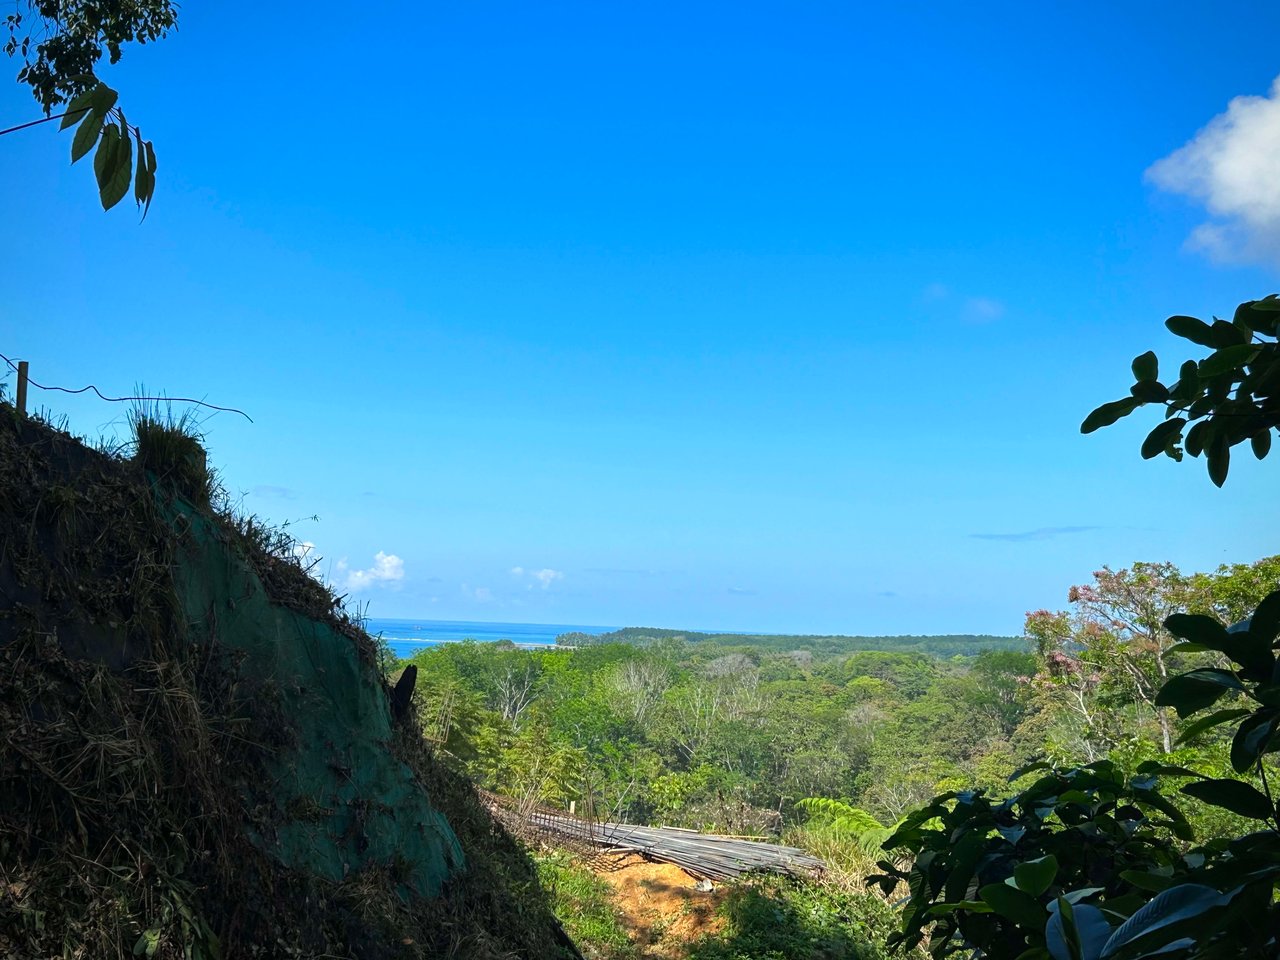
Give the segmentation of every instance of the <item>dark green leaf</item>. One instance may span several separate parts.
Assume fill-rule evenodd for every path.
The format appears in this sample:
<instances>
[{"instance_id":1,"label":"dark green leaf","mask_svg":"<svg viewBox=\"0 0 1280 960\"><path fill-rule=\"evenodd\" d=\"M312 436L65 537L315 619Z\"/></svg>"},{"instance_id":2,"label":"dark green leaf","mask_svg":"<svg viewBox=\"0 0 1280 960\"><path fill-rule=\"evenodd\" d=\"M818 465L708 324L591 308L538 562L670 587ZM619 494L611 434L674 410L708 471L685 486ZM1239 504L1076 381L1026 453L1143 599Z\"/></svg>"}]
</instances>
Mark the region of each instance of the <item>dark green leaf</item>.
<instances>
[{"instance_id":1,"label":"dark green leaf","mask_svg":"<svg viewBox=\"0 0 1280 960\"><path fill-rule=\"evenodd\" d=\"M1049 855L1015 865L1013 879L1019 889L1034 897L1038 897L1047 891L1056 876L1059 866L1057 857Z\"/></svg>"},{"instance_id":2,"label":"dark green leaf","mask_svg":"<svg viewBox=\"0 0 1280 960\"><path fill-rule=\"evenodd\" d=\"M119 130L113 125L108 125L104 129L94 157L94 169L100 192L104 187L114 169L114 157L119 137Z\"/></svg>"},{"instance_id":3,"label":"dark green leaf","mask_svg":"<svg viewBox=\"0 0 1280 960\"><path fill-rule=\"evenodd\" d=\"M1203 450L1206 435L1210 430L1210 421L1200 421L1191 426L1184 439L1183 446L1186 452L1193 456L1199 456Z\"/></svg>"},{"instance_id":4,"label":"dark green leaf","mask_svg":"<svg viewBox=\"0 0 1280 960\"><path fill-rule=\"evenodd\" d=\"M1113 930L1100 909L1090 904L1071 904L1068 897L1061 897L1050 906L1051 916L1045 931L1046 943L1054 960L1098 960Z\"/></svg>"},{"instance_id":5,"label":"dark green leaf","mask_svg":"<svg viewBox=\"0 0 1280 960\"><path fill-rule=\"evenodd\" d=\"M84 118L73 138L71 153L72 163L76 162L84 156L92 149L103 129L104 116L96 111L91 111Z\"/></svg>"},{"instance_id":6,"label":"dark green leaf","mask_svg":"<svg viewBox=\"0 0 1280 960\"><path fill-rule=\"evenodd\" d=\"M1249 342L1249 337L1233 324L1222 320L1215 320L1210 328L1215 340L1214 347L1228 347Z\"/></svg>"},{"instance_id":7,"label":"dark green leaf","mask_svg":"<svg viewBox=\"0 0 1280 960\"><path fill-rule=\"evenodd\" d=\"M1171 824L1170 828L1178 838L1188 841L1194 839L1194 833L1184 814L1169 800L1154 790L1148 789L1134 789L1133 794L1135 799L1164 813L1169 819Z\"/></svg>"},{"instance_id":8,"label":"dark green leaf","mask_svg":"<svg viewBox=\"0 0 1280 960\"><path fill-rule=\"evenodd\" d=\"M1230 455L1230 445L1225 432L1217 431L1213 436L1206 450L1207 467L1210 479L1217 487L1222 487L1229 473Z\"/></svg>"},{"instance_id":9,"label":"dark green leaf","mask_svg":"<svg viewBox=\"0 0 1280 960\"><path fill-rule=\"evenodd\" d=\"M1213 411L1219 400L1204 391L1204 385L1202 382L1202 395L1197 399L1191 403L1187 410L1188 417L1194 419L1205 415Z\"/></svg>"},{"instance_id":10,"label":"dark green leaf","mask_svg":"<svg viewBox=\"0 0 1280 960\"><path fill-rule=\"evenodd\" d=\"M1051 915L1045 929L1046 946L1053 960L1081 960L1079 940L1072 915L1073 906L1055 901L1050 907Z\"/></svg>"},{"instance_id":11,"label":"dark green leaf","mask_svg":"<svg viewBox=\"0 0 1280 960\"><path fill-rule=\"evenodd\" d=\"M1210 326L1197 318L1185 316L1172 316L1166 322L1166 327L1176 335L1183 338L1204 346L1212 347L1216 346Z\"/></svg>"},{"instance_id":12,"label":"dark green leaf","mask_svg":"<svg viewBox=\"0 0 1280 960\"><path fill-rule=\"evenodd\" d=\"M1273 641L1280 632L1280 590L1276 590L1267 595L1259 604L1250 620L1250 632L1269 643Z\"/></svg>"},{"instance_id":13,"label":"dark green leaf","mask_svg":"<svg viewBox=\"0 0 1280 960\"><path fill-rule=\"evenodd\" d=\"M138 156L134 186L134 195L137 205L142 206L147 197L147 173L145 159L145 149L139 131L136 135Z\"/></svg>"},{"instance_id":14,"label":"dark green leaf","mask_svg":"<svg viewBox=\"0 0 1280 960\"><path fill-rule=\"evenodd\" d=\"M1251 390L1256 397L1275 397L1280 391L1280 357L1276 356L1273 348L1265 358L1261 356L1252 363L1253 369L1250 375L1251 379Z\"/></svg>"},{"instance_id":15,"label":"dark green leaf","mask_svg":"<svg viewBox=\"0 0 1280 960\"><path fill-rule=\"evenodd\" d=\"M154 195L156 180L155 176L156 162L153 146L151 141L144 142L145 154L140 149L138 162L140 166L144 164L144 156L147 175L147 182L145 200L143 208L143 218L145 219Z\"/></svg>"},{"instance_id":16,"label":"dark green leaf","mask_svg":"<svg viewBox=\"0 0 1280 960\"><path fill-rule=\"evenodd\" d=\"M1158 359L1154 351L1148 351L1133 359L1131 369L1135 379L1140 382L1158 380Z\"/></svg>"},{"instance_id":17,"label":"dark green leaf","mask_svg":"<svg viewBox=\"0 0 1280 960\"><path fill-rule=\"evenodd\" d=\"M92 93L93 109L105 118L110 111L114 108L118 99L117 92L104 84L100 83L94 89Z\"/></svg>"},{"instance_id":18,"label":"dark green leaf","mask_svg":"<svg viewBox=\"0 0 1280 960\"><path fill-rule=\"evenodd\" d=\"M1226 671L1213 668L1202 668L1172 678L1165 683L1157 695L1156 702L1157 706L1173 706L1177 711L1179 716L1184 718L1210 706L1229 690L1243 691L1244 687L1234 675Z\"/></svg>"},{"instance_id":19,"label":"dark green leaf","mask_svg":"<svg viewBox=\"0 0 1280 960\"><path fill-rule=\"evenodd\" d=\"M1246 327L1250 330L1262 333L1275 334L1277 319L1277 313L1280 309L1280 300L1271 299L1241 303L1236 311L1234 319L1237 325Z\"/></svg>"},{"instance_id":20,"label":"dark green leaf","mask_svg":"<svg viewBox=\"0 0 1280 960\"><path fill-rule=\"evenodd\" d=\"M1048 762L1043 760L1037 760L1024 765L1016 770L1008 776L1008 781L1012 782L1029 773L1041 770L1051 769L1053 765ZM1280 590L1276 593L1280 596Z\"/></svg>"},{"instance_id":21,"label":"dark green leaf","mask_svg":"<svg viewBox=\"0 0 1280 960\"><path fill-rule=\"evenodd\" d=\"M1081 426L1081 432L1087 434L1114 423L1121 418L1129 414L1141 404L1135 396L1104 404L1092 412L1084 421Z\"/></svg>"},{"instance_id":22,"label":"dark green leaf","mask_svg":"<svg viewBox=\"0 0 1280 960\"><path fill-rule=\"evenodd\" d=\"M1271 448L1272 442L1272 437L1270 428L1266 428L1252 435L1250 439L1252 449L1256 458L1260 460L1265 458L1268 454Z\"/></svg>"},{"instance_id":23,"label":"dark green leaf","mask_svg":"<svg viewBox=\"0 0 1280 960\"><path fill-rule=\"evenodd\" d=\"M1277 727L1280 723L1280 712L1274 709L1265 709L1259 711L1241 723L1233 739L1231 749L1231 760L1233 768L1240 773L1250 770L1262 755L1267 752Z\"/></svg>"},{"instance_id":24,"label":"dark green leaf","mask_svg":"<svg viewBox=\"0 0 1280 960\"><path fill-rule=\"evenodd\" d=\"M943 916L961 910L976 913L993 913L993 907L981 901L959 901L933 905L927 911L927 916Z\"/></svg>"},{"instance_id":25,"label":"dark green leaf","mask_svg":"<svg viewBox=\"0 0 1280 960\"><path fill-rule=\"evenodd\" d=\"M111 162L111 168L105 184L100 181L100 199L104 210L110 209L127 194L132 176L132 142L126 127L122 134L118 133L115 139L115 152ZM124 128L123 120L120 127Z\"/></svg>"},{"instance_id":26,"label":"dark green leaf","mask_svg":"<svg viewBox=\"0 0 1280 960\"><path fill-rule=\"evenodd\" d=\"M1249 679L1260 680L1270 677L1275 661L1270 649L1269 643L1258 640L1245 633L1231 633L1214 618L1204 615L1173 614L1164 621L1164 625L1174 636L1188 640L1197 648L1222 652L1245 670L1245 674Z\"/></svg>"},{"instance_id":27,"label":"dark green leaf","mask_svg":"<svg viewBox=\"0 0 1280 960\"><path fill-rule=\"evenodd\" d=\"M60 124L59 130L66 129L83 119L91 107L95 91L90 89L85 91L70 101Z\"/></svg>"},{"instance_id":28,"label":"dark green leaf","mask_svg":"<svg viewBox=\"0 0 1280 960\"><path fill-rule=\"evenodd\" d=\"M1156 892L1163 891L1173 885L1172 871L1166 868L1163 872L1155 872L1135 870L1125 870L1120 873L1120 878L1141 889Z\"/></svg>"},{"instance_id":29,"label":"dark green leaf","mask_svg":"<svg viewBox=\"0 0 1280 960\"><path fill-rule=\"evenodd\" d=\"M1180 438L1187 421L1180 416L1162 423L1152 430L1142 445L1141 454L1144 459L1150 459L1164 452Z\"/></svg>"},{"instance_id":30,"label":"dark green leaf","mask_svg":"<svg viewBox=\"0 0 1280 960\"><path fill-rule=\"evenodd\" d=\"M983 854L984 838L979 831L970 831L954 844L951 860L951 870L947 877L945 887L945 896L948 901L968 899L975 884L975 873L977 865Z\"/></svg>"},{"instance_id":31,"label":"dark green leaf","mask_svg":"<svg viewBox=\"0 0 1280 960\"><path fill-rule=\"evenodd\" d=\"M1130 389L1131 395L1145 403L1164 403L1169 397L1169 390L1157 381L1141 381L1133 385Z\"/></svg>"},{"instance_id":32,"label":"dark green leaf","mask_svg":"<svg viewBox=\"0 0 1280 960\"><path fill-rule=\"evenodd\" d=\"M1239 371L1256 356L1260 348L1255 345L1246 343L1221 348L1200 362L1198 367L1201 378L1211 378L1228 372Z\"/></svg>"},{"instance_id":33,"label":"dark green leaf","mask_svg":"<svg viewBox=\"0 0 1280 960\"><path fill-rule=\"evenodd\" d=\"M1180 788L1181 792L1215 806L1229 810L1242 816L1265 820L1272 820L1275 814L1275 810L1264 794L1249 784L1233 779L1206 779L1185 784Z\"/></svg>"},{"instance_id":34,"label":"dark green leaf","mask_svg":"<svg viewBox=\"0 0 1280 960\"><path fill-rule=\"evenodd\" d=\"M1145 949L1149 949L1180 937L1184 922L1200 922L1205 913L1229 903L1235 893L1222 894L1210 887L1198 884L1181 884L1159 894L1136 912L1110 936L1101 953L1101 957L1110 957L1136 941L1143 940ZM1147 938L1163 930L1168 937L1147 942Z\"/></svg>"},{"instance_id":35,"label":"dark green leaf","mask_svg":"<svg viewBox=\"0 0 1280 960\"><path fill-rule=\"evenodd\" d=\"M1163 625L1175 637L1193 642L1209 648L1221 650L1228 637L1226 629L1214 617L1198 614L1184 614L1178 613L1166 618Z\"/></svg>"},{"instance_id":36,"label":"dark green leaf","mask_svg":"<svg viewBox=\"0 0 1280 960\"><path fill-rule=\"evenodd\" d=\"M1212 728L1248 715L1253 711L1246 709L1228 709L1215 712L1197 720L1184 729L1178 739L1177 743L1183 743Z\"/></svg>"},{"instance_id":37,"label":"dark green leaf","mask_svg":"<svg viewBox=\"0 0 1280 960\"><path fill-rule=\"evenodd\" d=\"M999 914L1011 920L1021 928L1038 933L1043 930L1047 917L1047 911L1034 897L1023 891L1003 883L993 883L980 888L979 896Z\"/></svg>"}]
</instances>

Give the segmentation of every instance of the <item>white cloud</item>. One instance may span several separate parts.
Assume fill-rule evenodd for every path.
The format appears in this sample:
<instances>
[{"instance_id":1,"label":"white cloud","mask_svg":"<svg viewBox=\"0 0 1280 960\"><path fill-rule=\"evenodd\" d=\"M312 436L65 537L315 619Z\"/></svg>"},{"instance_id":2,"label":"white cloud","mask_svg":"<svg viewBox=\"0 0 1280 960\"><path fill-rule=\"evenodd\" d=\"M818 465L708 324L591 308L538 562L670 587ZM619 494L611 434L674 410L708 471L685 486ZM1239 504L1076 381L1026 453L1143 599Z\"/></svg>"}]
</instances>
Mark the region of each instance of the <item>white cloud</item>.
<instances>
[{"instance_id":1,"label":"white cloud","mask_svg":"<svg viewBox=\"0 0 1280 960\"><path fill-rule=\"evenodd\" d=\"M550 586L552 582L563 579L564 575L561 571L545 568L537 571L531 571L530 575L541 584L542 588L545 589Z\"/></svg>"},{"instance_id":2,"label":"white cloud","mask_svg":"<svg viewBox=\"0 0 1280 960\"><path fill-rule=\"evenodd\" d=\"M932 310L940 313L944 310L970 324L981 324L995 321L1005 316L1006 308L1003 302L993 297L965 295L942 283L935 282L927 285L920 294L920 302Z\"/></svg>"},{"instance_id":3,"label":"white cloud","mask_svg":"<svg viewBox=\"0 0 1280 960\"><path fill-rule=\"evenodd\" d=\"M535 584L539 585L544 590L550 587L552 583L564 578L563 572L549 568L545 568L537 570L524 568L520 566L515 566L509 571L512 575L518 578L528 577L532 582L527 585L526 589L532 589Z\"/></svg>"},{"instance_id":4,"label":"white cloud","mask_svg":"<svg viewBox=\"0 0 1280 960\"><path fill-rule=\"evenodd\" d=\"M1201 200L1214 219L1194 229L1187 244L1221 260L1280 260L1280 78L1276 79L1268 96L1239 96L1230 101L1225 112L1215 117L1185 145L1149 167L1146 177L1161 189Z\"/></svg>"},{"instance_id":5,"label":"white cloud","mask_svg":"<svg viewBox=\"0 0 1280 960\"><path fill-rule=\"evenodd\" d=\"M474 598L478 601L485 602L492 600L492 593L490 589L486 587L479 587L474 589L473 594Z\"/></svg>"},{"instance_id":6,"label":"white cloud","mask_svg":"<svg viewBox=\"0 0 1280 960\"><path fill-rule=\"evenodd\" d=\"M979 323L991 322L999 319L1005 314L1005 305L999 301L988 297L971 297L966 300L964 310L965 316L970 322Z\"/></svg>"},{"instance_id":7,"label":"white cloud","mask_svg":"<svg viewBox=\"0 0 1280 960\"><path fill-rule=\"evenodd\" d=\"M293 500L297 499L297 493L292 489L287 487L276 485L256 485L251 489L250 494L264 498Z\"/></svg>"},{"instance_id":8,"label":"white cloud","mask_svg":"<svg viewBox=\"0 0 1280 960\"><path fill-rule=\"evenodd\" d=\"M395 555L380 551L375 555L372 567L362 570L348 570L345 559L338 562L337 568L338 574L345 574L344 586L347 590L354 591L366 590L375 587L396 586L403 580L405 575L403 560Z\"/></svg>"}]
</instances>

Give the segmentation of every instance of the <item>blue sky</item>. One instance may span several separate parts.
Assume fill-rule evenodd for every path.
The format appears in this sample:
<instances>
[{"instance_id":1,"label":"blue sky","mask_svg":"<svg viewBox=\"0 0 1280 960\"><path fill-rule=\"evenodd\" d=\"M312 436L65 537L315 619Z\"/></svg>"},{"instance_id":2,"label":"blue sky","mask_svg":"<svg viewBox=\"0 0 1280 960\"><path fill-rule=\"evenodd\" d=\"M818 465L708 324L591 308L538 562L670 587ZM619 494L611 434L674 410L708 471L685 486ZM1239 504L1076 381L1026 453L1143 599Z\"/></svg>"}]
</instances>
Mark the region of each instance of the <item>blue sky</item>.
<instances>
[{"instance_id":1,"label":"blue sky","mask_svg":"<svg viewBox=\"0 0 1280 960\"><path fill-rule=\"evenodd\" d=\"M1229 314L1238 301L1280 290L1280 121L1271 108L1280 8L1253 3L900 4L865 10L846 4L372 4L353 14L343 5L183 4L180 32L103 72L159 154L157 198L144 225L132 210L99 211L88 165L68 166L69 136L45 126L0 139L6 213L0 226L8 278L0 316L0 348L47 382L127 393L136 385L245 408L255 423L222 414L205 422L211 457L247 509L278 521L319 515L292 528L324 556L322 569L376 616L860 633L1018 632L1026 609L1064 606L1067 587L1100 566L1169 559L1193 570L1277 552L1274 465L1237 457L1225 491L1212 488L1200 463L1141 462L1136 449L1153 415L1081 438L1083 414L1127 391L1129 359L1152 346L1170 366L1190 355L1160 324L1170 313ZM118 431L124 411L98 401L39 396L83 434ZM25 88L0 86L0 126L37 115Z\"/></svg>"}]
</instances>

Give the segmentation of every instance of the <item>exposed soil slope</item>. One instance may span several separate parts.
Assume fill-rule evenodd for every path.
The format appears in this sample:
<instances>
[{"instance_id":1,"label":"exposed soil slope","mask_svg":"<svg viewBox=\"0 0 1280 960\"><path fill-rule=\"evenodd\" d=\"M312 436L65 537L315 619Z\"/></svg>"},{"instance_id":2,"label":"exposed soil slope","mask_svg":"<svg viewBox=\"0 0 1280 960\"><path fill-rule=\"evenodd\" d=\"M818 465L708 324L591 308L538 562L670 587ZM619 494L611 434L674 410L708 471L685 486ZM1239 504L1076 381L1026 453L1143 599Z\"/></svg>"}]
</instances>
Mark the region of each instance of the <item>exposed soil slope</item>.
<instances>
[{"instance_id":1,"label":"exposed soil slope","mask_svg":"<svg viewBox=\"0 0 1280 960\"><path fill-rule=\"evenodd\" d=\"M629 935L645 957L677 959L684 956L689 943L719 931L724 921L715 911L724 897L724 888L718 887L711 890L674 864L650 862L637 854L615 858L597 858L592 865L594 872L613 889L613 902Z\"/></svg>"},{"instance_id":2,"label":"exposed soil slope","mask_svg":"<svg viewBox=\"0 0 1280 960\"><path fill-rule=\"evenodd\" d=\"M204 456L192 438L157 424L149 446L128 458L103 454L0 403L0 957L403 957L452 956L549 958L573 953L549 910L528 857L479 804L472 787L433 759L411 717L393 722L376 644L294 560L288 538L212 506Z\"/></svg>"}]
</instances>

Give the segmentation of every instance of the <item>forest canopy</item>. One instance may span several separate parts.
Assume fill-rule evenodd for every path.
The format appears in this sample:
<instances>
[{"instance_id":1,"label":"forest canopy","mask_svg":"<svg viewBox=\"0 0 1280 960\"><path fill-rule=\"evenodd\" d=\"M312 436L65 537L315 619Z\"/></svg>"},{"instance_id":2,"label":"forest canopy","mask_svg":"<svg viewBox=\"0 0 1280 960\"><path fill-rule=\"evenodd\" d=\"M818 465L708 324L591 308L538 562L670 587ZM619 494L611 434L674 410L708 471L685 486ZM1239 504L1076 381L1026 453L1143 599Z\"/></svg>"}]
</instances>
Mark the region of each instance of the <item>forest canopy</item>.
<instances>
[{"instance_id":1,"label":"forest canopy","mask_svg":"<svg viewBox=\"0 0 1280 960\"><path fill-rule=\"evenodd\" d=\"M878 636L752 634L690 631L664 628L628 627L600 634L570 632L556 637L557 645L578 647L606 643L622 643L644 646L674 642L726 647L740 647L779 652L804 651L826 655L876 650L896 652L917 652L940 657L973 656L985 650L1026 650L1028 645L1024 638L987 635L924 635Z\"/></svg>"}]
</instances>

